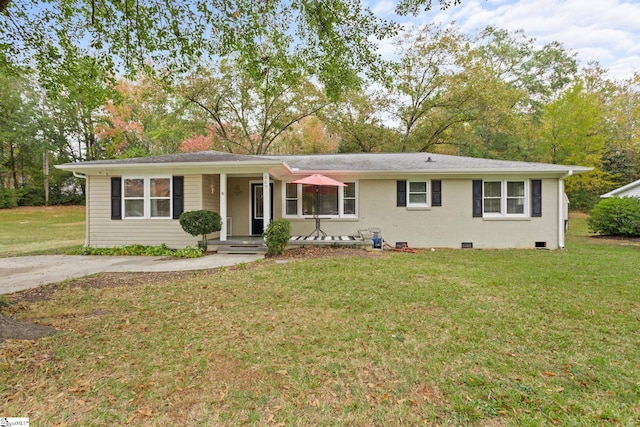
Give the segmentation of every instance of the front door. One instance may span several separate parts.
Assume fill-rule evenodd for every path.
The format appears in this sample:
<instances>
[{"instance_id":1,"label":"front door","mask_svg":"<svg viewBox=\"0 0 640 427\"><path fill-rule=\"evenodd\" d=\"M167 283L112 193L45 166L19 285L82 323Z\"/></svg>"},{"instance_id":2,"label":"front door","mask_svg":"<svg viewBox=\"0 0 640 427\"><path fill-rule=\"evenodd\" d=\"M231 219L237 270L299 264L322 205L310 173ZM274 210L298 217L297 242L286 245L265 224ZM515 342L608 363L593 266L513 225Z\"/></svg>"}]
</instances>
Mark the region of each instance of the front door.
<instances>
[{"instance_id":1,"label":"front door","mask_svg":"<svg viewBox=\"0 0 640 427\"><path fill-rule=\"evenodd\" d=\"M262 235L264 231L264 216L263 183L251 183L251 190L252 205L251 210L251 235ZM271 182L270 187L270 217L272 220L274 216L273 189L273 185Z\"/></svg>"}]
</instances>

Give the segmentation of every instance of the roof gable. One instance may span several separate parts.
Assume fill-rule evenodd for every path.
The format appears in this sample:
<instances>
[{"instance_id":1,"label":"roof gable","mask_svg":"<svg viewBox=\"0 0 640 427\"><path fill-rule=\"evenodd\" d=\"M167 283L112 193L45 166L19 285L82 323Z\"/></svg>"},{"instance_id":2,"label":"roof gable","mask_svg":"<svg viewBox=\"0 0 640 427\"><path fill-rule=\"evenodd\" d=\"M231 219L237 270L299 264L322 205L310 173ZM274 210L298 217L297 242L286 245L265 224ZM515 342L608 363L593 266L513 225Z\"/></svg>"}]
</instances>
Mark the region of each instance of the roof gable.
<instances>
[{"instance_id":1,"label":"roof gable","mask_svg":"<svg viewBox=\"0 0 640 427\"><path fill-rule=\"evenodd\" d=\"M618 196L629 196L640 197L640 179L621 187L620 187L600 196L602 198L606 198Z\"/></svg>"}]
</instances>

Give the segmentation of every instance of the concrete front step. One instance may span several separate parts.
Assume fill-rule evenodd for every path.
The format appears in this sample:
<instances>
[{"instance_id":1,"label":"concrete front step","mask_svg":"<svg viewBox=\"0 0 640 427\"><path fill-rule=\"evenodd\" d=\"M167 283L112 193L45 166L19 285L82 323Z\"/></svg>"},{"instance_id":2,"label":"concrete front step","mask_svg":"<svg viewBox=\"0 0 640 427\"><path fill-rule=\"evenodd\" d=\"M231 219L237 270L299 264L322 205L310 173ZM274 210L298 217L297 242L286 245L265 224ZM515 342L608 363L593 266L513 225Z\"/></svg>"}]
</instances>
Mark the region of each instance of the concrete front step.
<instances>
[{"instance_id":1,"label":"concrete front step","mask_svg":"<svg viewBox=\"0 0 640 427\"><path fill-rule=\"evenodd\" d=\"M259 254L266 253L267 249L264 244L242 244L238 245L217 245L217 253L224 254Z\"/></svg>"}]
</instances>

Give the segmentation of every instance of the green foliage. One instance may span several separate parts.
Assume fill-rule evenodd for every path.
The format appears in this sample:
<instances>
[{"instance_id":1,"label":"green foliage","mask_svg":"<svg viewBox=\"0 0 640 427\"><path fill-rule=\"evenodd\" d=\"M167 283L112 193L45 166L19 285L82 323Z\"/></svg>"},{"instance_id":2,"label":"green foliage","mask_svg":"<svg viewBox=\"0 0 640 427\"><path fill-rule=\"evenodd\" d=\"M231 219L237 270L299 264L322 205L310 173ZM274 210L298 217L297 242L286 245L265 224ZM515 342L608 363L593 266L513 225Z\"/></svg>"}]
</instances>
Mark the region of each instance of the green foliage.
<instances>
[{"instance_id":1,"label":"green foliage","mask_svg":"<svg viewBox=\"0 0 640 427\"><path fill-rule=\"evenodd\" d=\"M0 45L7 44L13 57L36 56L40 76L54 75L60 62L67 62L72 46L87 45L103 65L115 74L125 69L131 76L148 69L150 62L170 75L186 71L201 58L237 56L241 67L254 76L266 75L265 70L306 71L315 76L330 94L337 96L343 88L357 85L362 71L381 75L383 62L377 52L377 41L394 35L400 25L377 17L370 9L350 0L319 2L314 0L257 2L253 0L237 0L229 4L202 0L178 0L164 4L144 0L135 3L107 0L99 5L89 0L72 1L66 0L57 1L42 14L37 0L32 8L14 0L6 2L6 13L0 13Z\"/></svg>"},{"instance_id":2,"label":"green foliage","mask_svg":"<svg viewBox=\"0 0 640 427\"><path fill-rule=\"evenodd\" d=\"M285 250L291 237L291 226L290 222L284 219L276 219L270 223L264 233L266 241L267 249L269 255L279 255Z\"/></svg>"},{"instance_id":3,"label":"green foliage","mask_svg":"<svg viewBox=\"0 0 640 427\"><path fill-rule=\"evenodd\" d=\"M114 256L174 256L180 258L195 258L200 257L204 254L200 249L188 247L176 250L169 248L165 243L157 246L150 246L135 244L121 247L103 248L84 247L70 251L70 255L91 255Z\"/></svg>"},{"instance_id":4,"label":"green foliage","mask_svg":"<svg viewBox=\"0 0 640 427\"><path fill-rule=\"evenodd\" d=\"M16 199L14 190L9 188L0 188L0 209L14 208L18 206Z\"/></svg>"},{"instance_id":5,"label":"green foliage","mask_svg":"<svg viewBox=\"0 0 640 427\"><path fill-rule=\"evenodd\" d=\"M263 75L255 76L243 69L237 61L220 61L216 64L198 69L181 88L182 95L195 107L208 125L208 137L216 150L256 154L266 154L276 139L298 122L322 109L328 102L317 85L311 82L304 73L278 69L265 69L268 79Z\"/></svg>"},{"instance_id":6,"label":"green foliage","mask_svg":"<svg viewBox=\"0 0 640 427\"><path fill-rule=\"evenodd\" d=\"M31 185L20 188L17 192L18 200L18 204L21 206L41 206L45 205L45 199L44 190L45 189Z\"/></svg>"},{"instance_id":7,"label":"green foliage","mask_svg":"<svg viewBox=\"0 0 640 427\"><path fill-rule=\"evenodd\" d=\"M636 236L640 236L640 198L630 197L611 197L603 200L594 207L589 214L588 223L590 231L603 235Z\"/></svg>"},{"instance_id":8,"label":"green foliage","mask_svg":"<svg viewBox=\"0 0 640 427\"><path fill-rule=\"evenodd\" d=\"M222 221L219 213L207 210L199 210L193 211L183 212L180 217L179 222L184 231L193 236L203 236L200 245L205 252L207 248L206 237L207 234L213 233L221 230L222 225Z\"/></svg>"}]
</instances>

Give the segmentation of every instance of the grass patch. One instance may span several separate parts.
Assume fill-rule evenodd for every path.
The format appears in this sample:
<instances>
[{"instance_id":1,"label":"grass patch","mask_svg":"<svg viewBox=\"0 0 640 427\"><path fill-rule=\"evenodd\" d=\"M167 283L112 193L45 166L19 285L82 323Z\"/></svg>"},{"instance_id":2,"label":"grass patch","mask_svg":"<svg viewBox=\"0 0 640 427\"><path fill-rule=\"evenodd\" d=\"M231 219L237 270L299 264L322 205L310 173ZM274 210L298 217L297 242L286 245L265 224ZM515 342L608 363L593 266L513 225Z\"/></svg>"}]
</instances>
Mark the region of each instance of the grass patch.
<instances>
[{"instance_id":1,"label":"grass patch","mask_svg":"<svg viewBox=\"0 0 640 427\"><path fill-rule=\"evenodd\" d=\"M51 206L49 207L22 207L14 209L0 209L0 234L2 238L0 242L0 257L43 254L64 253L69 250L80 246L84 243L85 235L85 206Z\"/></svg>"},{"instance_id":2,"label":"grass patch","mask_svg":"<svg viewBox=\"0 0 640 427\"><path fill-rule=\"evenodd\" d=\"M640 279L637 273L640 257L638 247L581 243L571 238L565 251L507 250L439 250L417 254L388 253L381 256L300 260L280 264L269 261L244 269L225 269L214 275L198 276L165 284L151 282L142 286L95 289L61 288L53 299L26 306L21 318L54 326L65 332L34 342L6 342L0 346L0 414L26 416L39 425L109 425L127 423L138 425L505 425L637 425L640 421Z\"/></svg>"}]
</instances>

